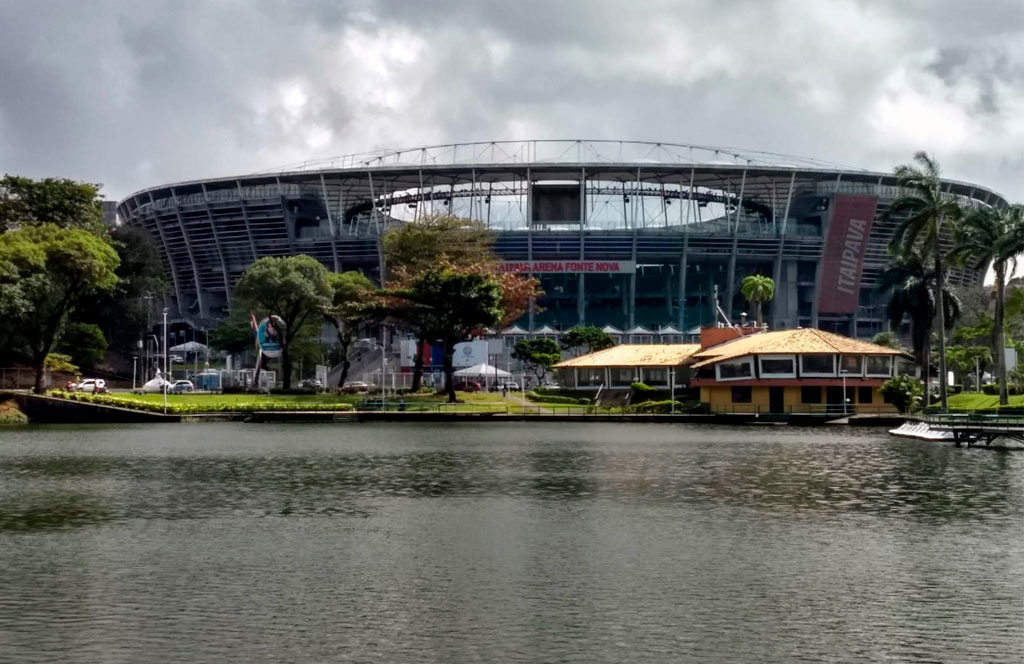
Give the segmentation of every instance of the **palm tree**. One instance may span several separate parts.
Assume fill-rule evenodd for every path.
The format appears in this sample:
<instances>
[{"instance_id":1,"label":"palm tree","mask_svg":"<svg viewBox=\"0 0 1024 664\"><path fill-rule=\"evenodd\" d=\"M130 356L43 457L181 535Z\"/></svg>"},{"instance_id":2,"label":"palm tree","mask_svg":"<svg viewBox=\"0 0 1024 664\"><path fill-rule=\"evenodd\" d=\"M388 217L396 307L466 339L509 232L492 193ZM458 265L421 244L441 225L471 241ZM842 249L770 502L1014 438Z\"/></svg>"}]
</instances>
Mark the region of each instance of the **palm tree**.
<instances>
[{"instance_id":1,"label":"palm tree","mask_svg":"<svg viewBox=\"0 0 1024 664\"><path fill-rule=\"evenodd\" d=\"M954 198L943 193L939 167L933 158L922 151L914 155L913 163L897 166L894 171L899 186L907 193L892 203L887 214L891 218L901 220L890 244L890 250L897 255L906 256L919 249L923 254L931 256L934 278L933 290L936 301L939 294L945 292L945 270L941 240L944 233L949 236L961 214L961 209ZM938 318L937 331L939 346L939 371L940 397L942 408L947 409L947 380L945 354L945 307L934 308Z\"/></svg>"},{"instance_id":2,"label":"palm tree","mask_svg":"<svg viewBox=\"0 0 1024 664\"><path fill-rule=\"evenodd\" d=\"M912 249L907 255L895 257L881 272L878 279L878 289L891 294L888 312L891 323L896 326L900 325L905 315L911 320L911 347L926 380L929 374L931 334L937 311L935 292L936 272L925 256ZM953 321L959 317L961 308L960 301L951 288L943 285L943 320Z\"/></svg>"},{"instance_id":3,"label":"palm tree","mask_svg":"<svg viewBox=\"0 0 1024 664\"><path fill-rule=\"evenodd\" d=\"M741 285L741 291L743 295L748 301L754 305L756 314L757 325L761 328L762 322L761 308L762 302L773 300L775 289L775 285L773 280L769 277L762 275L751 275L744 278Z\"/></svg>"},{"instance_id":4,"label":"palm tree","mask_svg":"<svg viewBox=\"0 0 1024 664\"><path fill-rule=\"evenodd\" d=\"M999 386L999 401L1001 405L1008 405L1008 391L1004 333L1005 303L1005 289L1007 274L1015 269L1018 255L1024 252L1024 208L1020 204L1000 209L984 208L972 211L965 218L957 230L955 248L950 257L962 263L972 261L977 269L985 269L990 263L995 273L994 291L995 295L995 312L993 326L993 345L996 356L997 381Z\"/></svg>"}]
</instances>

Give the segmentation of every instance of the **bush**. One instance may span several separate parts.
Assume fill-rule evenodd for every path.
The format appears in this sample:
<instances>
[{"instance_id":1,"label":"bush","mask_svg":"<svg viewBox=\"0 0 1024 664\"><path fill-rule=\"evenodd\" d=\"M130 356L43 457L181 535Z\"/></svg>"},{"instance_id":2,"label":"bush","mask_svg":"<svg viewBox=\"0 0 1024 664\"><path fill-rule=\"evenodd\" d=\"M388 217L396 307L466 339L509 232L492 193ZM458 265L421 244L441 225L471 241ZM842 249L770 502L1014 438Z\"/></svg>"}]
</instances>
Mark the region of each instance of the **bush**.
<instances>
[{"instance_id":1,"label":"bush","mask_svg":"<svg viewBox=\"0 0 1024 664\"><path fill-rule=\"evenodd\" d=\"M668 400L660 401L645 401L634 406L634 411L638 413L651 414L670 414L673 410L673 403L675 412L683 412L684 406L683 402Z\"/></svg>"},{"instance_id":2,"label":"bush","mask_svg":"<svg viewBox=\"0 0 1024 664\"><path fill-rule=\"evenodd\" d=\"M994 383L987 383L982 385L982 392L987 395L999 395L999 388L998 384Z\"/></svg>"},{"instance_id":3,"label":"bush","mask_svg":"<svg viewBox=\"0 0 1024 664\"><path fill-rule=\"evenodd\" d=\"M565 396L542 394L535 391L529 391L524 395L530 400L537 403L575 405L589 405L592 401L587 398L578 398Z\"/></svg>"},{"instance_id":4,"label":"bush","mask_svg":"<svg viewBox=\"0 0 1024 664\"><path fill-rule=\"evenodd\" d=\"M882 386L880 391L886 401L894 406L902 413L908 413L917 408L923 393L923 385L921 380L908 375L902 375L887 380Z\"/></svg>"},{"instance_id":5,"label":"bush","mask_svg":"<svg viewBox=\"0 0 1024 664\"><path fill-rule=\"evenodd\" d=\"M269 391L273 395L314 395L319 392L313 388L291 388L287 389L281 388L274 388Z\"/></svg>"}]
</instances>

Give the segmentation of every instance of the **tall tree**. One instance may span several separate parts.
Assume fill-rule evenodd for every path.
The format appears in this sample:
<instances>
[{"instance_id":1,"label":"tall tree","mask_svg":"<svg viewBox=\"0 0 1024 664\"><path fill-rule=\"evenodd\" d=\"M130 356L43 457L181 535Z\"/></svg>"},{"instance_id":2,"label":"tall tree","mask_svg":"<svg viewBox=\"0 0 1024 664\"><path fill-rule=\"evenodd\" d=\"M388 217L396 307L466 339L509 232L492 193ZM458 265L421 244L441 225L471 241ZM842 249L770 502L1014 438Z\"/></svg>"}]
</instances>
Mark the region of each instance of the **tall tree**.
<instances>
[{"instance_id":1,"label":"tall tree","mask_svg":"<svg viewBox=\"0 0 1024 664\"><path fill-rule=\"evenodd\" d=\"M443 347L445 386L449 402L457 401L454 386L454 346L486 328L496 325L502 316L500 283L490 275L457 272L447 268L427 272L415 278L405 287L388 290L386 294L397 311L397 316L406 321L419 336L429 342L439 341Z\"/></svg>"},{"instance_id":2,"label":"tall tree","mask_svg":"<svg viewBox=\"0 0 1024 664\"><path fill-rule=\"evenodd\" d=\"M561 336L559 342L562 348L568 351L574 351L578 349L585 349L586 354L612 347L615 343L614 338L602 329L595 326L580 326L571 329Z\"/></svg>"},{"instance_id":3,"label":"tall tree","mask_svg":"<svg viewBox=\"0 0 1024 664\"><path fill-rule=\"evenodd\" d=\"M538 384L543 382L544 377L561 358L558 345L554 340L545 338L523 339L517 342L512 353L512 357L527 365L537 378Z\"/></svg>"},{"instance_id":4,"label":"tall tree","mask_svg":"<svg viewBox=\"0 0 1024 664\"><path fill-rule=\"evenodd\" d=\"M0 181L0 232L46 223L53 224L62 228L79 228L104 236L107 231L102 222L102 208L99 197L99 185L65 179L49 178L38 180L6 174Z\"/></svg>"},{"instance_id":5,"label":"tall tree","mask_svg":"<svg viewBox=\"0 0 1024 664\"><path fill-rule=\"evenodd\" d=\"M368 316L368 305L374 290L372 283L365 275L354 270L341 273L329 273L328 282L332 292L331 304L325 310L325 319L336 328L342 366L337 387L343 387L348 375L351 364L349 357L351 346L358 327Z\"/></svg>"},{"instance_id":6,"label":"tall tree","mask_svg":"<svg viewBox=\"0 0 1024 664\"><path fill-rule=\"evenodd\" d=\"M540 295L539 281L522 275L498 272L499 260L493 250L494 234L477 221L459 218L447 213L428 216L390 231L383 238L383 253L388 270L386 284L389 289L404 288L422 275L439 270L449 270L466 274L476 274L493 278L500 285L502 315L495 325L505 325L522 315L530 301ZM411 390L416 391L420 388L424 367L423 347L430 341L423 334L419 317L407 307L402 307L393 302L389 309L391 320L414 334L417 342Z\"/></svg>"},{"instance_id":7,"label":"tall tree","mask_svg":"<svg viewBox=\"0 0 1024 664\"><path fill-rule=\"evenodd\" d=\"M117 283L116 269L120 260L109 244L90 232L79 229L64 229L52 224L34 225L0 235L0 296L0 305L5 306L4 316L5 324L22 338L28 346L35 375L34 390L38 393L42 391L46 356L52 351L75 304L88 293L113 289Z\"/></svg>"},{"instance_id":8,"label":"tall tree","mask_svg":"<svg viewBox=\"0 0 1024 664\"><path fill-rule=\"evenodd\" d=\"M924 375L928 375L930 364L930 339L938 301L935 295L935 270L926 257L913 250L904 256L894 257L881 272L878 279L879 290L890 293L889 318L892 325L899 326L906 315L911 323L911 337L913 350ZM960 302L953 290L943 285L944 320L954 321L960 314Z\"/></svg>"},{"instance_id":9,"label":"tall tree","mask_svg":"<svg viewBox=\"0 0 1024 664\"><path fill-rule=\"evenodd\" d=\"M773 280L769 277L762 275L749 275L742 280L741 287L741 291L743 295L755 308L755 317L759 328L762 324L762 303L773 299L775 292L775 285Z\"/></svg>"},{"instance_id":10,"label":"tall tree","mask_svg":"<svg viewBox=\"0 0 1024 664\"><path fill-rule=\"evenodd\" d=\"M976 269L985 269L990 264L995 274L993 288L995 296L995 307L992 331L992 342L995 358L1000 405L1007 405L1009 396L1005 350L1005 295L1007 276L1015 269L1018 256L1024 252L1024 206L1014 205L1003 209L987 208L975 210L966 215L956 232L956 245L952 253L953 259L961 263L972 262Z\"/></svg>"},{"instance_id":11,"label":"tall tree","mask_svg":"<svg viewBox=\"0 0 1024 664\"><path fill-rule=\"evenodd\" d=\"M240 278L236 286L235 294L240 304L259 310L261 315L277 315L283 322L285 330L279 330L281 347L281 366L284 388L290 390L292 367L289 345L290 337L294 336L307 320L313 317L319 318L330 304L332 293L328 280L326 268L312 257L305 255L282 257L264 257L253 263Z\"/></svg>"},{"instance_id":12,"label":"tall tree","mask_svg":"<svg viewBox=\"0 0 1024 664\"><path fill-rule=\"evenodd\" d=\"M942 240L952 238L961 210L955 198L943 193L939 164L923 151L914 154L913 163L897 166L894 171L898 184L906 193L891 204L887 214L889 218L900 221L889 246L895 254L906 256L919 249L924 253L931 256L934 273L934 296L937 302L945 291L945 270ZM944 410L948 408L946 361L945 357L946 339L945 307L935 307L937 321L939 380L941 405Z\"/></svg>"}]
</instances>

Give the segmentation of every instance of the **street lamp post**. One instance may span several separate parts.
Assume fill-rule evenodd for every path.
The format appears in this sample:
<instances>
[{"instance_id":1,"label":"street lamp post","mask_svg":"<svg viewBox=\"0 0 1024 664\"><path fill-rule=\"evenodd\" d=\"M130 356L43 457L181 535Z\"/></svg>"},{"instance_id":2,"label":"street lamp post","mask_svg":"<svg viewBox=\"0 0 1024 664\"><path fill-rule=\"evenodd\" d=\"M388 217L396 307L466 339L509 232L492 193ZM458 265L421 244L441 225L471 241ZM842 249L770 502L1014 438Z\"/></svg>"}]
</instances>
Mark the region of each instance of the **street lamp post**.
<instances>
[{"instance_id":1,"label":"street lamp post","mask_svg":"<svg viewBox=\"0 0 1024 664\"><path fill-rule=\"evenodd\" d=\"M138 355L132 355L133 363L133 383L132 388L133 394L137 388L137 384L136 380L137 376L137 367Z\"/></svg>"},{"instance_id":2,"label":"street lamp post","mask_svg":"<svg viewBox=\"0 0 1024 664\"><path fill-rule=\"evenodd\" d=\"M163 404L164 414L167 415L167 402L168 380L168 344L167 342L168 336L167 317L168 311L166 307L163 310L163 338L164 372L164 381L162 386L163 398Z\"/></svg>"},{"instance_id":3,"label":"street lamp post","mask_svg":"<svg viewBox=\"0 0 1024 664\"><path fill-rule=\"evenodd\" d=\"M670 391L670 406L671 414L675 415L674 414L675 410L675 385L676 369L669 369Z\"/></svg>"},{"instance_id":4,"label":"street lamp post","mask_svg":"<svg viewBox=\"0 0 1024 664\"><path fill-rule=\"evenodd\" d=\"M843 410L843 414L846 415L847 413L847 400L846 379L848 371L845 369L841 369L840 371L842 378L842 388Z\"/></svg>"}]
</instances>

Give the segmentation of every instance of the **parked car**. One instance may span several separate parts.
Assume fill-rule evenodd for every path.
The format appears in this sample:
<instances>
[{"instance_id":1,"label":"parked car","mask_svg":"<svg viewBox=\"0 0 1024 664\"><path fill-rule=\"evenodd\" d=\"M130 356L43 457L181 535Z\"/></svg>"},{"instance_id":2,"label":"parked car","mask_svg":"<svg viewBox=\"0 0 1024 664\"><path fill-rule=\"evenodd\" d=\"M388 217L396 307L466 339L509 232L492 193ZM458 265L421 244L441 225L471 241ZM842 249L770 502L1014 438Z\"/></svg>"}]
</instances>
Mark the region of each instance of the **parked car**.
<instances>
[{"instance_id":1,"label":"parked car","mask_svg":"<svg viewBox=\"0 0 1024 664\"><path fill-rule=\"evenodd\" d=\"M170 355L168 359L170 363L185 363L185 358L181 356L175 355Z\"/></svg>"},{"instance_id":2,"label":"parked car","mask_svg":"<svg viewBox=\"0 0 1024 664\"><path fill-rule=\"evenodd\" d=\"M545 382L538 387L550 390L556 390L561 388L558 383L550 382Z\"/></svg>"},{"instance_id":3,"label":"parked car","mask_svg":"<svg viewBox=\"0 0 1024 664\"><path fill-rule=\"evenodd\" d=\"M319 379L315 378L308 378L300 381L300 387L310 389L323 389L323 384Z\"/></svg>"},{"instance_id":4,"label":"parked car","mask_svg":"<svg viewBox=\"0 0 1024 664\"><path fill-rule=\"evenodd\" d=\"M519 383L512 381L506 381L498 386L498 390L517 391L521 389Z\"/></svg>"},{"instance_id":5,"label":"parked car","mask_svg":"<svg viewBox=\"0 0 1024 664\"><path fill-rule=\"evenodd\" d=\"M177 380L170 386L169 391L172 393L187 393L194 392L195 390L194 384L188 380Z\"/></svg>"},{"instance_id":6,"label":"parked car","mask_svg":"<svg viewBox=\"0 0 1024 664\"><path fill-rule=\"evenodd\" d=\"M465 380L454 383L454 389L458 391L473 392L477 392L481 390L481 383L474 381Z\"/></svg>"},{"instance_id":7,"label":"parked car","mask_svg":"<svg viewBox=\"0 0 1024 664\"><path fill-rule=\"evenodd\" d=\"M107 393L107 388L104 379L85 379L73 387L74 391L94 393Z\"/></svg>"},{"instance_id":8,"label":"parked car","mask_svg":"<svg viewBox=\"0 0 1024 664\"><path fill-rule=\"evenodd\" d=\"M364 391L368 390L371 386L367 383L362 381L348 381L344 383L343 389L353 390L358 391Z\"/></svg>"}]
</instances>

